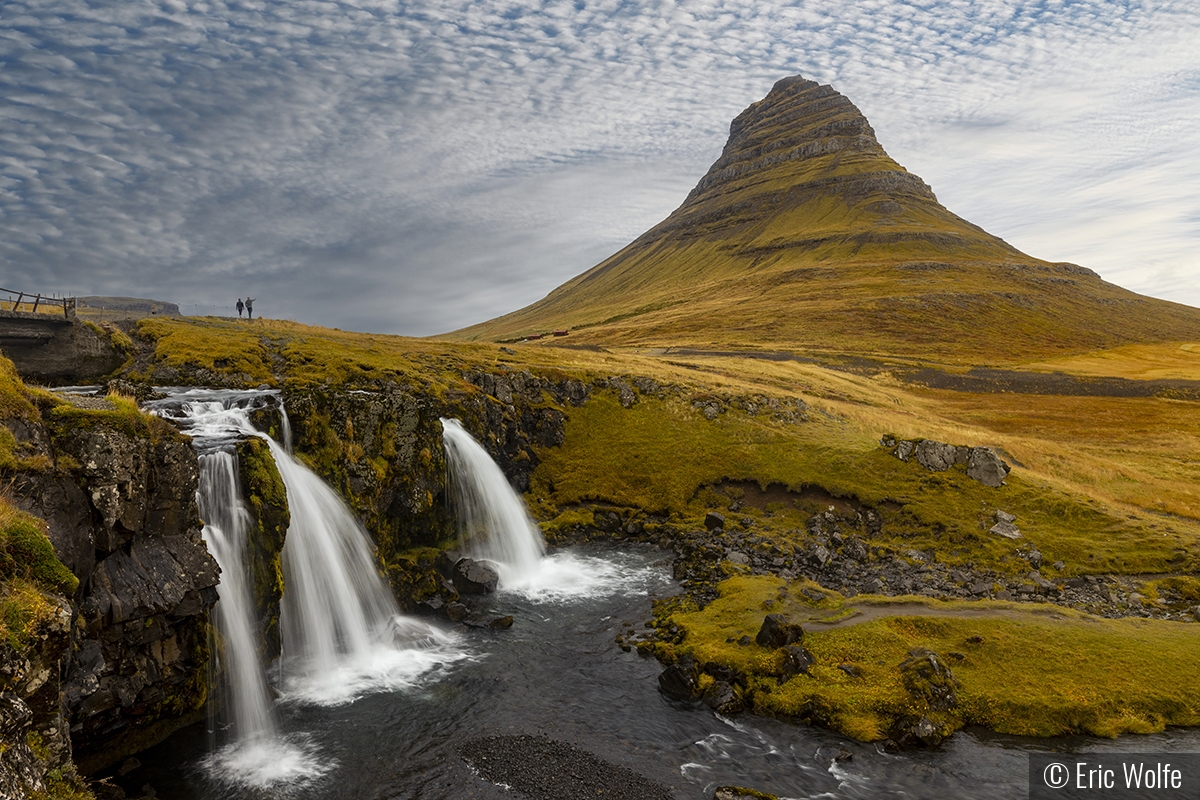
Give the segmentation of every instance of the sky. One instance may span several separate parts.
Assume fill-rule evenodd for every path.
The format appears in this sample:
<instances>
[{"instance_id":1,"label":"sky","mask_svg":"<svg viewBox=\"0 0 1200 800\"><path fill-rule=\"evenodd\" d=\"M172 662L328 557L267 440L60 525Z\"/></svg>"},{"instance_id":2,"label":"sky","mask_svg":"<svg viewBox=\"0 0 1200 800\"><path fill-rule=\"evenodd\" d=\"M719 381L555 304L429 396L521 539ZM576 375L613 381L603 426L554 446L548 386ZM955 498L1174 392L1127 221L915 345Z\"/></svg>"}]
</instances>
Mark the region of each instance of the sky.
<instances>
[{"instance_id":1,"label":"sky","mask_svg":"<svg viewBox=\"0 0 1200 800\"><path fill-rule=\"evenodd\" d=\"M444 2L275 0L5 0L0 6L0 287L13 291L145 297L178 303L185 314L231 314L238 297L254 296L256 314L351 330L432 336L528 305L614 252L673 211L720 153L732 117L793 73L829 84L858 104L892 158L927 181L947 208L1041 259L1079 263L1134 291L1200 307L1200 8L1192 0L1144 2L1093 0L803 0L799 2L696 0L448 0Z\"/></svg>"}]
</instances>

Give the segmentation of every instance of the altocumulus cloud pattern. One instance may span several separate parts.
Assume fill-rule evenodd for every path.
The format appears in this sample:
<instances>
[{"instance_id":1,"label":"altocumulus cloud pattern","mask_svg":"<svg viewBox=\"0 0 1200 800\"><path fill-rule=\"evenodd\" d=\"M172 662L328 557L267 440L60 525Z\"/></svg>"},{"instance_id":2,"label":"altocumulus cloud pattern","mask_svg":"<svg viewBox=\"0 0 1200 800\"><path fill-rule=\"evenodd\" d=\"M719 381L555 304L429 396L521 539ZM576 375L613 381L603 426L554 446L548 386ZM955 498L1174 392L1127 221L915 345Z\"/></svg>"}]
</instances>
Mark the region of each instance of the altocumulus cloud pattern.
<instances>
[{"instance_id":1,"label":"altocumulus cloud pattern","mask_svg":"<svg viewBox=\"0 0 1200 800\"><path fill-rule=\"evenodd\" d=\"M669 213L720 152L730 119L787 73L829 82L861 106L892 156L930 183L946 206L1036 256L1080 262L1135 290L1200 305L1200 47L1200 12L1189 2L816 1L795 3L657 2L180 2L8 1L0 7L0 267L7 283L42 291L153 296L205 313L229 310L237 296L252 293L262 314L354 329L430 335L523 306L603 258Z\"/></svg>"}]
</instances>

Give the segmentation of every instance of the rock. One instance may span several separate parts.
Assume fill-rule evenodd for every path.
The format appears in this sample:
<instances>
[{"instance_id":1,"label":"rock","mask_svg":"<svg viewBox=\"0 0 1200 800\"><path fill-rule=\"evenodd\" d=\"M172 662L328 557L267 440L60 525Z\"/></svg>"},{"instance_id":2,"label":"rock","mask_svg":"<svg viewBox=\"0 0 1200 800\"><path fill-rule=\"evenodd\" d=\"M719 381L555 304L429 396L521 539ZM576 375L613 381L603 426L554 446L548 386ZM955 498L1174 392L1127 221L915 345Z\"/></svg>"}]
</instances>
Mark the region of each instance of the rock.
<instances>
[{"instance_id":1,"label":"rock","mask_svg":"<svg viewBox=\"0 0 1200 800\"><path fill-rule=\"evenodd\" d=\"M831 560L832 556L827 548L819 544L814 544L807 555L809 562L817 566L823 567Z\"/></svg>"},{"instance_id":2,"label":"rock","mask_svg":"<svg viewBox=\"0 0 1200 800\"><path fill-rule=\"evenodd\" d=\"M838 746L832 746L826 745L818 748L814 753L813 760L819 763L828 765L853 759L853 755L850 751Z\"/></svg>"},{"instance_id":3,"label":"rock","mask_svg":"<svg viewBox=\"0 0 1200 800\"><path fill-rule=\"evenodd\" d=\"M989 532L1006 538L1013 539L1021 538L1022 534L1018 528L1010 522L998 522L989 529Z\"/></svg>"},{"instance_id":4,"label":"rock","mask_svg":"<svg viewBox=\"0 0 1200 800\"><path fill-rule=\"evenodd\" d=\"M905 688L913 697L923 699L934 711L945 711L957 706L956 690L958 683L949 667L933 651L923 648L913 648L899 667Z\"/></svg>"},{"instance_id":5,"label":"rock","mask_svg":"<svg viewBox=\"0 0 1200 800\"><path fill-rule=\"evenodd\" d=\"M717 512L711 511L706 514L704 523L707 530L724 529L726 520L724 516Z\"/></svg>"},{"instance_id":6,"label":"rock","mask_svg":"<svg viewBox=\"0 0 1200 800\"><path fill-rule=\"evenodd\" d=\"M463 594L486 594L494 592L498 585L499 575L495 568L483 561L479 561L469 558L461 558L454 564L453 580L456 588Z\"/></svg>"},{"instance_id":7,"label":"rock","mask_svg":"<svg viewBox=\"0 0 1200 800\"><path fill-rule=\"evenodd\" d=\"M1191 613L1193 617L1196 621L1200 622L1200 605L1191 608Z\"/></svg>"},{"instance_id":8,"label":"rock","mask_svg":"<svg viewBox=\"0 0 1200 800\"><path fill-rule=\"evenodd\" d=\"M800 674L808 674L809 669L815 662L814 656L804 647L800 645L788 645L783 648L784 657L782 667L783 676L785 680Z\"/></svg>"},{"instance_id":9,"label":"rock","mask_svg":"<svg viewBox=\"0 0 1200 800\"><path fill-rule=\"evenodd\" d=\"M971 585L969 589L970 593L977 596L989 594L993 588L993 583L990 581L980 581Z\"/></svg>"},{"instance_id":10,"label":"rock","mask_svg":"<svg viewBox=\"0 0 1200 800\"><path fill-rule=\"evenodd\" d=\"M1010 468L994 451L986 447L975 447L970 450L967 463L967 475L973 479L989 487L997 488L1003 484Z\"/></svg>"},{"instance_id":11,"label":"rock","mask_svg":"<svg viewBox=\"0 0 1200 800\"><path fill-rule=\"evenodd\" d=\"M1014 523L1016 519L1016 516L1001 510L996 510L994 517L995 521L1001 523Z\"/></svg>"},{"instance_id":12,"label":"rock","mask_svg":"<svg viewBox=\"0 0 1200 800\"><path fill-rule=\"evenodd\" d=\"M715 681L705 692L703 698L705 704L719 713L726 714L736 714L745 710L745 704L735 691L732 685L725 681Z\"/></svg>"},{"instance_id":13,"label":"rock","mask_svg":"<svg viewBox=\"0 0 1200 800\"><path fill-rule=\"evenodd\" d=\"M855 665L844 663L838 665L838 669L844 672L849 678L860 678L862 674L861 668Z\"/></svg>"},{"instance_id":14,"label":"rock","mask_svg":"<svg viewBox=\"0 0 1200 800\"><path fill-rule=\"evenodd\" d=\"M899 747L931 747L937 745L945 738L938 725L926 716L922 715L903 719L897 722L891 733L891 737Z\"/></svg>"},{"instance_id":15,"label":"rock","mask_svg":"<svg viewBox=\"0 0 1200 800\"><path fill-rule=\"evenodd\" d=\"M1065 569L1065 562L1061 560L1053 562L1052 567L1057 571L1061 571Z\"/></svg>"},{"instance_id":16,"label":"rock","mask_svg":"<svg viewBox=\"0 0 1200 800\"><path fill-rule=\"evenodd\" d=\"M749 566L750 562L750 559L748 555L739 551L731 551L726 555L726 560L736 564Z\"/></svg>"},{"instance_id":17,"label":"rock","mask_svg":"<svg viewBox=\"0 0 1200 800\"><path fill-rule=\"evenodd\" d=\"M778 796L757 791L756 790L733 786L723 786L716 789L713 796L713 800L778 800Z\"/></svg>"},{"instance_id":18,"label":"rock","mask_svg":"<svg viewBox=\"0 0 1200 800\"><path fill-rule=\"evenodd\" d=\"M911 441L900 441L897 445L894 453L896 457L903 461L907 461L909 457L916 450L916 444Z\"/></svg>"},{"instance_id":19,"label":"rock","mask_svg":"<svg viewBox=\"0 0 1200 800\"><path fill-rule=\"evenodd\" d=\"M475 628L484 628L494 630L508 629L512 626L514 619L511 615L484 616L469 616L462 620L463 624Z\"/></svg>"},{"instance_id":20,"label":"rock","mask_svg":"<svg viewBox=\"0 0 1200 800\"><path fill-rule=\"evenodd\" d=\"M789 623L782 614L767 614L755 640L760 646L774 649L790 645L801 640L804 633L803 629L799 624Z\"/></svg>"},{"instance_id":21,"label":"rock","mask_svg":"<svg viewBox=\"0 0 1200 800\"><path fill-rule=\"evenodd\" d=\"M922 440L915 447L914 455L917 462L932 471L945 471L956 463L956 455L957 447L931 440Z\"/></svg>"},{"instance_id":22,"label":"rock","mask_svg":"<svg viewBox=\"0 0 1200 800\"><path fill-rule=\"evenodd\" d=\"M867 546L862 540L852 537L845 542L840 551L842 556L847 559L854 561L862 561L866 560L869 554Z\"/></svg>"},{"instance_id":23,"label":"rock","mask_svg":"<svg viewBox=\"0 0 1200 800\"><path fill-rule=\"evenodd\" d=\"M693 700L697 690L697 681L698 677L695 662L691 659L686 657L663 669L658 678L660 690L669 697L679 700Z\"/></svg>"},{"instance_id":24,"label":"rock","mask_svg":"<svg viewBox=\"0 0 1200 800\"><path fill-rule=\"evenodd\" d=\"M1025 555L1026 559L1034 569L1040 568L1043 562L1043 556L1038 550L1034 549Z\"/></svg>"},{"instance_id":25,"label":"rock","mask_svg":"<svg viewBox=\"0 0 1200 800\"><path fill-rule=\"evenodd\" d=\"M620 378L614 377L608 379L607 384L609 387L617 392L619 402L622 407L627 409L632 407L637 401L637 397L630 385Z\"/></svg>"},{"instance_id":26,"label":"rock","mask_svg":"<svg viewBox=\"0 0 1200 800\"><path fill-rule=\"evenodd\" d=\"M456 622L464 620L468 614L468 608L462 602L452 602L446 605L445 610L447 617Z\"/></svg>"}]
</instances>

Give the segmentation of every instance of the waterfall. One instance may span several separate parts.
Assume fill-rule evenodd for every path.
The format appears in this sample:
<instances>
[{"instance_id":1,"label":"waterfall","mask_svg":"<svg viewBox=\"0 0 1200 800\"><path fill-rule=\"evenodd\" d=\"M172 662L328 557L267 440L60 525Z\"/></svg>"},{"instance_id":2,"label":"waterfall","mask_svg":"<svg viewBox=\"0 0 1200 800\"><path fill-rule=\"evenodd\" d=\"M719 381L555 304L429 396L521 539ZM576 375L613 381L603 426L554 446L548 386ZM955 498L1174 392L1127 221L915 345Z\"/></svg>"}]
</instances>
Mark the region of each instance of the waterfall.
<instances>
[{"instance_id":1,"label":"waterfall","mask_svg":"<svg viewBox=\"0 0 1200 800\"><path fill-rule=\"evenodd\" d=\"M201 517L205 522L202 532L203 538L221 570L220 600L214 608L214 623L225 644L218 654L225 707L231 716L235 737L252 742L276 738L277 730L272 703L258 651L253 598L245 562L248 549L249 516L241 499L235 454L224 451L216 451L199 456L201 475L197 500Z\"/></svg>"},{"instance_id":2,"label":"waterfall","mask_svg":"<svg viewBox=\"0 0 1200 800\"><path fill-rule=\"evenodd\" d=\"M248 414L271 393L190 390L148 405L153 412L173 420L192 436L202 469L197 501L204 523L203 536L222 570L213 620L223 644L219 659L233 741L212 755L205 764L214 778L243 786L266 786L287 781L294 786L316 779L332 766L318 761L308 745L279 734L265 668L260 658L255 610L246 562L250 518L240 493L234 444L250 435L262 438L269 446L286 490L291 520L281 555L284 583L281 607L281 656L277 665L281 699L323 704L348 703L368 691L408 687L438 667L465 657L457 638L423 622L400 616L395 600L375 568L372 540L347 506L329 486L290 454L290 439L286 447L255 430ZM285 413L281 428L290 434Z\"/></svg>"},{"instance_id":3,"label":"waterfall","mask_svg":"<svg viewBox=\"0 0 1200 800\"><path fill-rule=\"evenodd\" d=\"M498 565L502 587L527 582L539 573L546 547L540 531L530 517L523 502L489 454L463 427L459 420L442 418L444 444L448 463L450 490L463 548L472 558L490 561Z\"/></svg>"},{"instance_id":4,"label":"waterfall","mask_svg":"<svg viewBox=\"0 0 1200 800\"><path fill-rule=\"evenodd\" d=\"M490 455L463 427L457 419L441 418L448 469L448 487L463 549L472 558L490 561L498 567L501 591L516 593L535 601L566 602L607 595L627 585L630 576L610 560L566 552L547 555L544 539L520 498Z\"/></svg>"}]
</instances>

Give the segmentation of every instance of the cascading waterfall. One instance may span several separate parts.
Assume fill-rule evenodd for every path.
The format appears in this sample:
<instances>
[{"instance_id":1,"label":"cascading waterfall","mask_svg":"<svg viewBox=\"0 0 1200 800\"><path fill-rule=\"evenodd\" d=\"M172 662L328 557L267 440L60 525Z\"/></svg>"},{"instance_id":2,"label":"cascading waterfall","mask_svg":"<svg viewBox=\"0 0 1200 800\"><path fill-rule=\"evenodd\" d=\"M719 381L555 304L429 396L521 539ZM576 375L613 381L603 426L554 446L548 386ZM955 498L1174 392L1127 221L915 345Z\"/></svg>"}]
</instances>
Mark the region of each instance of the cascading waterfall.
<instances>
[{"instance_id":1,"label":"cascading waterfall","mask_svg":"<svg viewBox=\"0 0 1200 800\"><path fill-rule=\"evenodd\" d=\"M254 606L245 561L248 550L249 517L240 494L236 459L233 453L219 450L199 455L201 474L197 499L200 514L205 523L201 534L221 570L220 600L214 608L214 623L226 645L218 653L225 703L236 738L248 742L260 742L276 738L278 734L271 697L258 653L254 624Z\"/></svg>"},{"instance_id":2,"label":"cascading waterfall","mask_svg":"<svg viewBox=\"0 0 1200 800\"><path fill-rule=\"evenodd\" d=\"M253 599L246 564L250 518L240 494L234 443L248 436L258 436L268 443L287 492L291 520L281 557L285 584L281 607L281 656L278 665L282 698L322 704L348 703L367 691L410 686L437 666L465 657L457 638L422 622L401 617L394 599L375 568L370 537L337 494L278 443L255 430L248 412L269 393L190 390L150 405L156 413L174 420L194 439L202 469L198 503L205 524L202 534L223 572L213 619L223 642L220 665L233 741L209 757L208 768L218 779L254 788L287 782L293 788L319 777L333 765L319 761L303 741L290 741L279 733L264 666L260 659ZM283 415L283 431L290 430Z\"/></svg>"},{"instance_id":3,"label":"cascading waterfall","mask_svg":"<svg viewBox=\"0 0 1200 800\"><path fill-rule=\"evenodd\" d=\"M460 538L467 553L473 558L491 561L499 567L502 585L508 586L528 580L538 572L545 549L543 537L530 517L523 502L489 454L463 427L459 420L442 417L443 439L448 463L450 489L458 522Z\"/></svg>"},{"instance_id":4,"label":"cascading waterfall","mask_svg":"<svg viewBox=\"0 0 1200 800\"><path fill-rule=\"evenodd\" d=\"M563 600L604 594L622 583L620 569L610 561L565 553L546 556L545 541L522 500L483 446L466 431L458 419L442 418L444 444L448 465L450 494L464 552L472 558L489 561L496 565L502 591L513 591L534 599Z\"/></svg>"}]
</instances>

